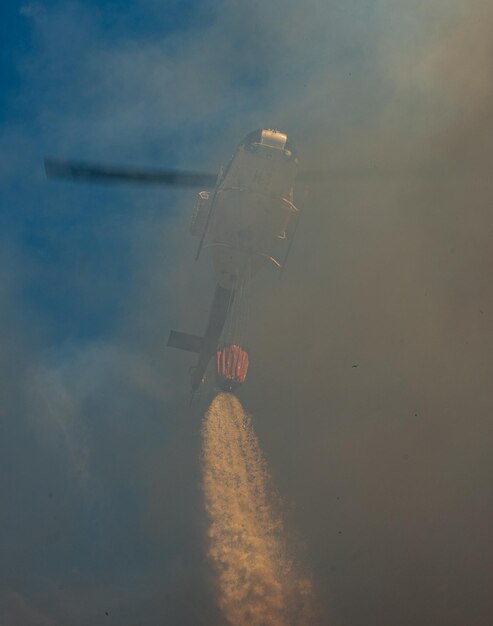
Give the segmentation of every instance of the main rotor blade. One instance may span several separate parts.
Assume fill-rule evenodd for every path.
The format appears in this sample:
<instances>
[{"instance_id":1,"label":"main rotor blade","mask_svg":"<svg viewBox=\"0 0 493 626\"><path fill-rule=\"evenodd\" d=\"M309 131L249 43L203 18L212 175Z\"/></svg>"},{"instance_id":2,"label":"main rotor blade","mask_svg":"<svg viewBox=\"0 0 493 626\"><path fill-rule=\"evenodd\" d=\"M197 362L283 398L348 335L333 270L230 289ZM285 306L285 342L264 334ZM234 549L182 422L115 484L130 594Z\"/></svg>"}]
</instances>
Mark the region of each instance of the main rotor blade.
<instances>
[{"instance_id":1,"label":"main rotor blade","mask_svg":"<svg viewBox=\"0 0 493 626\"><path fill-rule=\"evenodd\" d=\"M205 188L211 188L215 186L217 175L207 173L176 170L146 169L137 169L126 167L110 166L52 159L44 159L46 175L50 178L67 179L78 181L109 183L126 183Z\"/></svg>"},{"instance_id":2,"label":"main rotor blade","mask_svg":"<svg viewBox=\"0 0 493 626\"><path fill-rule=\"evenodd\" d=\"M299 180L312 183L320 183L344 179L355 179L388 177L394 175L392 172L369 168L365 169L352 169L344 170L340 169L324 170L307 170L299 172L296 177Z\"/></svg>"},{"instance_id":3,"label":"main rotor blade","mask_svg":"<svg viewBox=\"0 0 493 626\"><path fill-rule=\"evenodd\" d=\"M338 168L323 170L305 170L298 173L296 179L304 182L315 183L323 183L331 181L343 180L386 179L413 178L418 177L423 179L432 176L443 176L445 172L441 167L431 166L417 168L409 165L404 165L400 166L365 166L342 168Z\"/></svg>"}]
</instances>

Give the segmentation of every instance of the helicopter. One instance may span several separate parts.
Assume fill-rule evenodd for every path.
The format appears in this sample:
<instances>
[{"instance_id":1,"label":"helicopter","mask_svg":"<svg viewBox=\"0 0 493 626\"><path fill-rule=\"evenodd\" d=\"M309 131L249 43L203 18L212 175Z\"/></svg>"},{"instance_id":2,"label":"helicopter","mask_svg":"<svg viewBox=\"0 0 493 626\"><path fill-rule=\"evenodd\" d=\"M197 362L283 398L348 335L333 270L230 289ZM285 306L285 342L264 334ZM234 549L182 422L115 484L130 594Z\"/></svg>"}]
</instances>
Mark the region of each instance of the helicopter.
<instances>
[{"instance_id":1,"label":"helicopter","mask_svg":"<svg viewBox=\"0 0 493 626\"><path fill-rule=\"evenodd\" d=\"M301 211L293 202L293 191L298 165L298 157L296 149L285 133L275 129L263 128L249 133L241 142L227 165L219 169L219 174L171 170L147 169L143 170L52 159L44 159L47 177L96 182L124 182L200 188L193 211L190 227L191 234L199 239L195 260L199 259L205 250L210 251L217 282L205 331L202 336L171 330L166 346L198 354L197 364L190 370L192 397L204 381L211 361L215 358L216 383L223 390L233 390L246 381L249 364L249 355L246 346L248 294L251 279L267 265L272 265L282 274L291 250ZM305 174L302 178L311 179L313 175Z\"/></svg>"}]
</instances>

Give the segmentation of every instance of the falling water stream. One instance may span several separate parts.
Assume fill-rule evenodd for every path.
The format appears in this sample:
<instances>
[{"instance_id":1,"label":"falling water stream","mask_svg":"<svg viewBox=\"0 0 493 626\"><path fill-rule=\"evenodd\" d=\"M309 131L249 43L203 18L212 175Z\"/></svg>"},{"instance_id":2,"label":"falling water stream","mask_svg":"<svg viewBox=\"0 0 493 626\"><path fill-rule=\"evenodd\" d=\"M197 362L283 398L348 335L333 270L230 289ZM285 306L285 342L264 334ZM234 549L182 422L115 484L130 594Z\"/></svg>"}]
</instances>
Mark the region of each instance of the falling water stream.
<instances>
[{"instance_id":1,"label":"falling water stream","mask_svg":"<svg viewBox=\"0 0 493 626\"><path fill-rule=\"evenodd\" d=\"M234 394L221 393L214 398L205 416L203 426L203 486L206 510L209 518L208 537L208 554L216 576L217 602L225 617L232 626L308 626L313 624L311 610L312 586L309 579L300 575L287 547L282 521L265 462L249 417Z\"/></svg>"}]
</instances>

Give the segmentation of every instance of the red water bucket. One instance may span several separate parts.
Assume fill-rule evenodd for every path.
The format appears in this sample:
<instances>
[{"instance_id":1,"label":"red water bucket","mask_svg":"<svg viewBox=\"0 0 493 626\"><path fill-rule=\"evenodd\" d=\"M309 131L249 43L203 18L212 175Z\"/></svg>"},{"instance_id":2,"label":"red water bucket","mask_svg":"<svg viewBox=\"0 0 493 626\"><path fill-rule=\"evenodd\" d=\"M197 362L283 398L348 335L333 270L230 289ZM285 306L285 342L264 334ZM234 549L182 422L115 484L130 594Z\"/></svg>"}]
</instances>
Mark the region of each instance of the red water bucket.
<instances>
[{"instance_id":1,"label":"red water bucket","mask_svg":"<svg viewBox=\"0 0 493 626\"><path fill-rule=\"evenodd\" d=\"M248 352L240 346L236 344L228 344L217 350L217 360L216 379L219 386L223 389L230 391L245 382L248 370L249 362Z\"/></svg>"}]
</instances>

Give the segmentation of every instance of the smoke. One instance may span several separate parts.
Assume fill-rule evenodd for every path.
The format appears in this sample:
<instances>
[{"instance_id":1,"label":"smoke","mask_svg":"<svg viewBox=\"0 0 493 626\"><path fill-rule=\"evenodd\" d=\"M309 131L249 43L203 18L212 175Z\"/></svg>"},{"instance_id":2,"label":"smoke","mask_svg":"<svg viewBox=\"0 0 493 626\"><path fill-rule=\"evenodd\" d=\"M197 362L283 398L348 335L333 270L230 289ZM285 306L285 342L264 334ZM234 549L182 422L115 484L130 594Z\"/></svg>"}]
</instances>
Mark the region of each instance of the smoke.
<instances>
[{"instance_id":1,"label":"smoke","mask_svg":"<svg viewBox=\"0 0 493 626\"><path fill-rule=\"evenodd\" d=\"M294 202L304 210L283 282L266 279L252 301L251 367L243 398L256 417L256 429L277 487L293 504L294 525L307 540L308 559L315 579L340 624L491 626L493 622L491 588L493 558L491 485L493 338L491 166L493 158L492 83L493 4L484 0L380 1L273 0L261 3L208 0L203 3L139 1L117 12L118 3L28 3L22 11L34 34L29 42L14 36L19 83L4 87L11 107L0 127L0 175L2 182L1 354L2 438L2 576L33 605L32 577L60 578L84 599L63 613L58 623L137 623L142 615L150 622L219 624L202 576L200 469L194 465L200 445L199 425L186 418L188 355L163 352L169 327L201 333L214 284L208 262L192 264L195 245L186 235L186 222L195 197L192 191L87 188L46 182L41 168L44 154L100 161L217 171L246 132L262 126L280 127L299 147L300 169L335 172L326 185L310 185L308 200L297 184ZM90 584L123 606L120 616L87 616ZM136 579L154 594L154 603L134 598ZM10 623L29 621L12 600ZM62 593L48 596L53 615L63 603ZM174 6L189 6L188 15L173 20ZM96 491L92 498L81 497L80 487ZM67 582L72 567L82 572Z\"/></svg>"},{"instance_id":2,"label":"smoke","mask_svg":"<svg viewBox=\"0 0 493 626\"><path fill-rule=\"evenodd\" d=\"M208 554L217 573L218 604L232 626L282 626L313 623L311 608L312 586L309 579L300 575L286 544L281 516L275 505L277 499L271 485L267 468L249 417L233 394L219 394L212 402L206 415L203 427L203 483L206 507L210 519Z\"/></svg>"}]
</instances>

